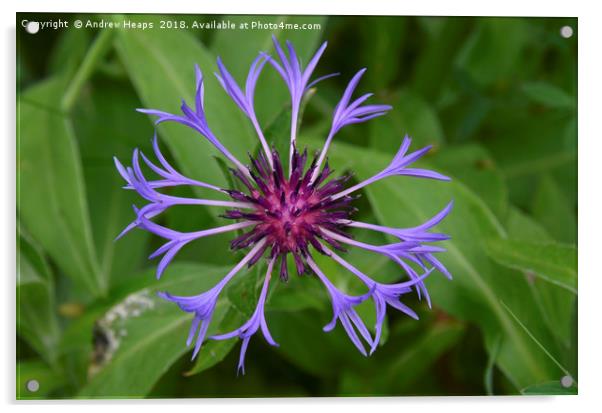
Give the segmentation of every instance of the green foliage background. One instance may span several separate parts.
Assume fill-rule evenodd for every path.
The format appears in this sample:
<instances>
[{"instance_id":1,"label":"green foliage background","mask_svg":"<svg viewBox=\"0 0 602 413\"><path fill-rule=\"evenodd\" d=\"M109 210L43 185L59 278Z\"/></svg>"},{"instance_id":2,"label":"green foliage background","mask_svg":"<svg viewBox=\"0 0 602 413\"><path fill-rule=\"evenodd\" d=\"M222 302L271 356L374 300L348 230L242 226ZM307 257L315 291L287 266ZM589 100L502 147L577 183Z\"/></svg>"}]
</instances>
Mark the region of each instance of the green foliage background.
<instances>
[{"instance_id":1,"label":"green foliage background","mask_svg":"<svg viewBox=\"0 0 602 413\"><path fill-rule=\"evenodd\" d=\"M250 16L167 16L17 15L18 166L17 398L60 398L393 395L556 394L577 392L576 384L565 390L558 380L567 374L577 380L577 302L576 239L577 181L576 35L566 40L558 32L565 24L577 31L577 19L529 18ZM206 75L206 110L213 132L241 159L258 145L250 126L212 76L218 54L240 82L258 50L272 51L270 30L159 30L159 20L207 21L223 19L238 23L256 21L283 23L274 32L281 40L292 40L305 62L323 39L330 42L316 75L339 72L339 77L320 83L306 106L299 143L317 150L329 126L331 113L349 78L362 67L369 67L359 92L374 91L374 100L394 105L390 115L343 130L336 138L329 156L338 173L352 169L360 180L388 163L406 132L413 137L413 148L433 144L435 148L423 164L453 177L452 184L396 177L373 185L359 202L361 219L388 225L415 226L455 199L454 211L438 228L452 236L441 259L455 276L451 283L438 273L427 280L434 304L432 311L413 297L406 302L420 313L420 322L389 311L382 347L368 360L359 354L339 327L327 334L320 331L332 312L327 297L314 279L294 277L288 284L276 283L267 306L268 323L281 348L269 348L258 335L250 343L245 376L236 377L239 343L235 340L207 343L194 363L184 343L191 317L154 296L158 290L187 295L209 289L240 257L228 250L228 235L200 240L183 250L160 281L154 280L154 263L145 258L161 241L137 230L118 242L112 240L133 217L131 205L141 201L124 189L112 161L113 154L127 162L135 146L149 153L152 123L133 109L144 106L177 112L181 97L191 101L194 90L193 65L198 63ZM214 151L203 139L180 126L167 125L159 129L160 138L174 164L187 176L223 185L228 182ZM253 310L260 280L257 269L238 277L221 299L210 333L239 327ZM256 108L268 136L277 145L286 141L287 91L278 77L268 69L257 86ZM21 31L20 20L69 19L153 21L151 30L47 30L33 36ZM217 210L176 208L165 213L162 222L181 230L208 228L219 223ZM399 271L380 257L353 250L349 259L381 281L395 281ZM360 292L340 267L323 260L324 271L343 289ZM320 30L287 30L285 23L319 23ZM359 308L368 325L373 325L374 311L368 302ZM39 380L40 390L34 394L25 389L28 379ZM359 238L385 243L386 237L356 232ZM191 190L179 188L172 192L193 197Z\"/></svg>"}]
</instances>

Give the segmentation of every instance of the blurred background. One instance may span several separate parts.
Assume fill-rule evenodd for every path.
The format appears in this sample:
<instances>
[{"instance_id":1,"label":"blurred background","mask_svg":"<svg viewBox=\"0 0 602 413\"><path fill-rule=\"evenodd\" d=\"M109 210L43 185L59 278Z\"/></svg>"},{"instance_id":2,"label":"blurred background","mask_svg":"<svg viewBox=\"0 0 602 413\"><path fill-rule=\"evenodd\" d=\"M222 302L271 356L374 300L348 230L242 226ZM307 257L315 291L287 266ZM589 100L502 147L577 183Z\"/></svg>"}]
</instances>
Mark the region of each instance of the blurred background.
<instances>
[{"instance_id":1,"label":"blurred background","mask_svg":"<svg viewBox=\"0 0 602 413\"><path fill-rule=\"evenodd\" d=\"M234 397L399 395L572 394L577 393L577 226L577 19L569 18L364 17L360 16L74 15L17 14L17 189L18 193L17 398ZM244 377L236 374L240 343L236 340L206 343L195 362L184 343L192 317L156 297L157 290L190 296L212 287L241 257L228 249L229 235L198 240L181 251L160 282L154 278L156 262L146 259L163 241L136 230L114 243L114 238L133 218L132 205L144 202L126 189L113 164L113 155L127 165L135 147L150 155L153 124L134 109L147 106L177 113L182 98L193 101L195 62L206 75L206 114L215 133L239 159L258 147L251 127L213 78L218 55L240 83L258 51L272 52L271 33L281 41L291 40L305 63L324 40L329 45L314 75L337 72L341 75L319 83L305 104L299 143L318 150L330 126L332 112L350 78L362 67L369 68L356 93L374 92L373 101L394 106L387 116L343 129L332 146L329 160L339 174L351 170L360 181L388 163L406 133L413 137L413 148L434 145L423 165L453 177L452 184L398 177L373 185L358 202L360 220L395 226L416 226L455 200L454 212L437 228L453 237L438 257L454 275L452 282L437 273L427 279L433 307L411 295L403 300L421 316L419 322L389 310L381 347L368 359L357 352L339 325L330 333L321 332L332 312L327 295L310 276L275 284L265 312L278 348L269 347L258 334L250 341ZM227 186L229 178L215 152L203 139L176 124L159 127L161 145L172 164L189 177ZM286 86L268 66L257 85L256 108L267 138L277 146L287 142L289 109ZM209 334L239 327L254 310L259 272L252 269L225 290ZM165 212L158 222L183 232L220 225L219 211L178 206ZM399 279L399 269L384 259L359 251L350 251L349 259L376 279L389 283ZM337 285L353 294L362 291L341 268L321 259L321 265ZM26 33L21 21L70 21L69 28ZM145 29L88 28L85 24L120 23L153 23ZM368 326L375 324L371 301L359 306ZM375 243L392 241L384 236L357 232L356 237ZM202 191L173 187L170 194L202 197ZM220 30L200 27L228 22L238 29ZM272 27L251 30L253 22ZM84 23L81 29L72 28L76 19Z\"/></svg>"}]
</instances>

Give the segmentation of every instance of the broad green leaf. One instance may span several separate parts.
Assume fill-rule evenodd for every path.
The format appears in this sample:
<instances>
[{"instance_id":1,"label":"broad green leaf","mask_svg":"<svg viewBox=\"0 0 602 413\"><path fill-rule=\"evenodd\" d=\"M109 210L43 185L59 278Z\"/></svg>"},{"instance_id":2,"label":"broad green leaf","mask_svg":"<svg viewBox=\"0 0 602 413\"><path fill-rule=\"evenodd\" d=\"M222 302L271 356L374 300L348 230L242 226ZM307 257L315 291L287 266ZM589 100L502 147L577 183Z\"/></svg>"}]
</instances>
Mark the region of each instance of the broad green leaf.
<instances>
[{"instance_id":1,"label":"broad green leaf","mask_svg":"<svg viewBox=\"0 0 602 413\"><path fill-rule=\"evenodd\" d=\"M328 298L320 284L316 282L308 282L304 278L297 275L292 257L289 257L288 262L289 279L285 282L278 281L273 283L270 290L266 307L266 311L271 312L297 312L310 309L321 311L329 309ZM278 270L275 271L274 277L278 276Z\"/></svg>"},{"instance_id":2,"label":"broad green leaf","mask_svg":"<svg viewBox=\"0 0 602 413\"><path fill-rule=\"evenodd\" d=\"M245 162L245 154L255 145L256 139L251 131L250 123L222 89L212 73L216 71L215 56L187 32L174 30L166 31L155 28L144 31L132 30L119 32L116 42L117 51L144 106L173 113L179 113L182 98L193 106L195 91L194 65L198 64L204 75L205 83L205 107L208 123L216 136L241 162ZM166 124L160 127L160 131L178 164L182 173L189 177L217 185L224 185L225 179L219 167L210 157L216 156L223 157L204 137L182 125ZM211 213L216 217L220 212L212 209ZM140 138L142 142L148 140L151 136Z\"/></svg>"},{"instance_id":3,"label":"broad green leaf","mask_svg":"<svg viewBox=\"0 0 602 413\"><path fill-rule=\"evenodd\" d=\"M410 70L400 60L401 51L407 36L409 19L405 17L391 16L365 16L359 20L360 24L359 29L362 36L361 40L362 62L370 68L365 75L365 81L369 88L377 93L386 88L393 81L400 76L400 72Z\"/></svg>"},{"instance_id":4,"label":"broad green leaf","mask_svg":"<svg viewBox=\"0 0 602 413\"><path fill-rule=\"evenodd\" d=\"M537 221L542 224L555 239L562 242L572 243L576 242L577 232L576 214L571 205L553 178L549 176L544 176L541 181L534 195L532 204L533 214Z\"/></svg>"},{"instance_id":5,"label":"broad green leaf","mask_svg":"<svg viewBox=\"0 0 602 413\"><path fill-rule=\"evenodd\" d=\"M521 54L528 38L526 31L526 24L525 19L492 17L479 19L478 26L464 46L457 58L456 64L468 73L477 84L484 87L494 84L508 81L510 76L518 70Z\"/></svg>"},{"instance_id":6,"label":"broad green leaf","mask_svg":"<svg viewBox=\"0 0 602 413\"><path fill-rule=\"evenodd\" d=\"M265 138L269 145L275 149L280 154L284 169L288 167L288 155L290 150L291 111L290 106L288 106L277 115L276 115L272 122L267 125L264 132ZM261 145L258 144L256 152L262 151Z\"/></svg>"},{"instance_id":7,"label":"broad green leaf","mask_svg":"<svg viewBox=\"0 0 602 413\"><path fill-rule=\"evenodd\" d=\"M540 396L567 395L577 395L578 393L577 388L574 384L567 388L562 385L560 381L551 381L539 384L538 384L522 389L521 392L523 395Z\"/></svg>"},{"instance_id":8,"label":"broad green leaf","mask_svg":"<svg viewBox=\"0 0 602 413\"><path fill-rule=\"evenodd\" d=\"M357 372L352 372L344 376L342 387L340 391L342 395L366 396L373 395L400 395L407 394L408 387L414 382L420 379L437 360L444 353L457 344L464 330L462 324L439 323L433 325L429 330L417 337L404 342L403 347L397 350L396 354L386 359L386 365L374 375Z\"/></svg>"},{"instance_id":9,"label":"broad green leaf","mask_svg":"<svg viewBox=\"0 0 602 413\"><path fill-rule=\"evenodd\" d=\"M239 276L230 283L226 292L227 297L237 311L245 316L246 319L250 318L254 311L259 297L259 292L265 278L267 266L262 260L251 269L240 273ZM272 286L275 281L273 276L270 283Z\"/></svg>"},{"instance_id":10,"label":"broad green leaf","mask_svg":"<svg viewBox=\"0 0 602 413\"><path fill-rule=\"evenodd\" d=\"M72 117L81 149L84 176L86 184L94 240L102 273L113 283L118 283L120 279L129 277L139 268L149 235L144 231L134 230L116 242L115 237L135 218L132 204L140 206L147 202L133 191L123 189L125 182L116 170L113 160L114 155L123 163L131 166L131 155L136 146L149 156L153 156L148 137L152 135L152 128L146 119L133 112L140 104L132 90L123 84L113 82L98 82L85 97L79 100ZM147 178L152 179L149 172ZM99 128L99 123L105 126Z\"/></svg>"},{"instance_id":11,"label":"broad green leaf","mask_svg":"<svg viewBox=\"0 0 602 413\"><path fill-rule=\"evenodd\" d=\"M64 30L59 33L59 38L48 59L49 71L51 73L67 72L71 76L74 71L81 62L85 55L91 41L91 33L86 30Z\"/></svg>"},{"instance_id":12,"label":"broad green leaf","mask_svg":"<svg viewBox=\"0 0 602 413\"><path fill-rule=\"evenodd\" d=\"M385 225L406 227L418 225L433 215L452 199L456 200L454 210L438 227L440 231L450 234L453 239L442 244L448 251L439 257L455 277L451 282L438 275L429 278L427 282L434 303L456 317L477 322L483 330L488 348L501 331L503 338L497 365L518 388L553 377L557 370L523 331L519 329L500 303L501 298L521 303L521 316L528 316L530 325L540 320L541 316L523 276L509 271L504 272L487 258L480 239L484 237L505 236L505 231L492 213L480 199L459 182L444 183L410 178L392 177L372 185L366 191L380 222ZM389 162L391 157L380 153L337 143L332 147L331 158L336 169L338 163L348 164L350 158L356 161L353 167L360 180L377 172Z\"/></svg>"},{"instance_id":13,"label":"broad green leaf","mask_svg":"<svg viewBox=\"0 0 602 413\"><path fill-rule=\"evenodd\" d=\"M546 355L551 361L559 367L561 371L567 375L567 376L572 377L571 373L565 368L535 336L521 321L514 313L506 304L502 302L502 304L504 307L510 314L514 319L519 326L524 330L533 341Z\"/></svg>"},{"instance_id":14,"label":"broad green leaf","mask_svg":"<svg viewBox=\"0 0 602 413\"><path fill-rule=\"evenodd\" d=\"M417 61L415 65L411 82L412 90L431 103L441 94L446 81L452 72L451 68L453 60L468 33L472 23L471 19L463 17L442 17L437 18L429 17L428 21L431 27L436 27L422 51L417 57Z\"/></svg>"},{"instance_id":15,"label":"broad green leaf","mask_svg":"<svg viewBox=\"0 0 602 413\"><path fill-rule=\"evenodd\" d=\"M576 312L576 295L572 292L549 282L540 277L528 276L530 286L538 302L542 308L544 319L550 330L558 337L565 348L565 354L570 354L574 352L570 347L572 333L573 317ZM506 224L508 231L508 239L533 243L555 243L548 233L537 222L515 208L510 208Z\"/></svg>"},{"instance_id":16,"label":"broad green leaf","mask_svg":"<svg viewBox=\"0 0 602 413\"><path fill-rule=\"evenodd\" d=\"M499 263L510 268L518 270L541 277L549 282L573 292L577 294L577 251L575 247L559 244L533 243L503 239L491 239L486 242L486 250L490 257Z\"/></svg>"},{"instance_id":17,"label":"broad green leaf","mask_svg":"<svg viewBox=\"0 0 602 413\"><path fill-rule=\"evenodd\" d=\"M577 163L576 138L572 140L574 146L567 143L567 130L573 116L559 111L547 111L540 113L530 113L527 106L509 102L505 105L498 105L491 115L487 126L490 135L484 143L507 179L510 198L512 202L526 210L530 208L535 188L539 185L542 175L551 175L557 182L565 197L576 202L577 185ZM569 128L570 136L575 137L577 132Z\"/></svg>"},{"instance_id":18,"label":"broad green leaf","mask_svg":"<svg viewBox=\"0 0 602 413\"><path fill-rule=\"evenodd\" d=\"M192 318L191 314L181 311L179 307L156 296L155 291L166 291L179 295L189 295L201 293L214 286L229 269L193 264L175 264L168 269L160 282L155 282L149 277L147 286L129 294L120 302L112 306L95 324L95 340L94 361L89 370L92 377L77 397L143 397L164 372L182 355L190 350L185 343ZM221 323L227 308L231 305L224 299L218 304L209 335L221 330Z\"/></svg>"},{"instance_id":19,"label":"broad green leaf","mask_svg":"<svg viewBox=\"0 0 602 413\"><path fill-rule=\"evenodd\" d=\"M382 380L388 384L392 394L396 394L402 389L410 384L413 380L417 380L420 375L427 372L432 363L435 363L442 354L457 344L461 336L464 331L464 327L460 324L453 324L440 323L433 326L425 335L421 337L398 354L390 363L387 369L383 374ZM412 371L412 375L407 373Z\"/></svg>"},{"instance_id":20,"label":"broad green leaf","mask_svg":"<svg viewBox=\"0 0 602 413\"><path fill-rule=\"evenodd\" d=\"M432 154L431 159L435 167L453 178L461 181L483 200L496 216L500 219L506 216L508 207L508 191L503 174L497 166L494 160L486 149L480 145L472 143L444 147Z\"/></svg>"},{"instance_id":21,"label":"broad green leaf","mask_svg":"<svg viewBox=\"0 0 602 413\"><path fill-rule=\"evenodd\" d=\"M17 155L18 169L17 201L20 218L26 229L46 250L63 272L94 295L103 295L106 291L107 281L99 270L93 242L82 168L79 151L71 122L61 114L47 107L59 97L62 85L55 81L48 81L25 92L18 102L18 151Z\"/></svg>"},{"instance_id":22,"label":"broad green leaf","mask_svg":"<svg viewBox=\"0 0 602 413\"><path fill-rule=\"evenodd\" d=\"M17 400L26 400L47 399L49 394L56 389L59 388L65 384L64 376L57 372L53 371L50 367L40 360L26 360L22 361L18 361L16 367L16 396ZM38 386L36 391L31 391L28 387L29 381L36 381ZM36 387L30 387L33 389Z\"/></svg>"},{"instance_id":23,"label":"broad green leaf","mask_svg":"<svg viewBox=\"0 0 602 413\"><path fill-rule=\"evenodd\" d=\"M436 113L431 106L418 95L405 89L398 92L392 105L393 109L385 116L381 119L376 119L371 122L371 143L374 148L389 151L398 150L400 138L407 134L412 137L415 143L422 146L429 145L440 145L444 140L444 133Z\"/></svg>"},{"instance_id":24,"label":"broad green leaf","mask_svg":"<svg viewBox=\"0 0 602 413\"><path fill-rule=\"evenodd\" d=\"M576 99L571 96L561 89L551 84L543 82L533 82L531 83L527 83L523 85L523 93L531 100L535 102L551 108L566 109L575 109Z\"/></svg>"},{"instance_id":25,"label":"broad green leaf","mask_svg":"<svg viewBox=\"0 0 602 413\"><path fill-rule=\"evenodd\" d=\"M361 354L354 346L339 323L332 332L325 333L322 328L332 319L332 312L318 312L314 310L306 310L304 311L275 311L265 314L275 341L281 345L274 350L301 370L314 376L334 378L344 369L352 369L365 370L371 362ZM315 280L304 279L304 285L309 281L319 282Z\"/></svg>"},{"instance_id":26,"label":"broad green leaf","mask_svg":"<svg viewBox=\"0 0 602 413\"><path fill-rule=\"evenodd\" d=\"M60 330L56 314L54 291L54 280L49 266L39 247L21 231L18 241L17 288L17 333L22 337L37 351L39 355L51 365L55 364L57 360L57 348L60 337Z\"/></svg>"},{"instance_id":27,"label":"broad green leaf","mask_svg":"<svg viewBox=\"0 0 602 413\"><path fill-rule=\"evenodd\" d=\"M517 208L512 206L509 210L505 224L505 226L508 232L508 238L514 240L532 242L536 243L551 242L552 239L545 229L531 217Z\"/></svg>"}]
</instances>

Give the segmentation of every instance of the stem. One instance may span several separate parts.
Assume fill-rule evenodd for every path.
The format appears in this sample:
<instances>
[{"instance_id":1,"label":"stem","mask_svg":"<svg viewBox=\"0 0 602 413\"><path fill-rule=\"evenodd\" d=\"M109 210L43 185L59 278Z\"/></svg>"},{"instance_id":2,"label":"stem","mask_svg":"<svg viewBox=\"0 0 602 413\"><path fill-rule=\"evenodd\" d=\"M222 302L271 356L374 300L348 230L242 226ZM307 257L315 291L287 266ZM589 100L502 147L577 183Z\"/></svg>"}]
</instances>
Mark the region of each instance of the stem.
<instances>
[{"instance_id":1,"label":"stem","mask_svg":"<svg viewBox=\"0 0 602 413\"><path fill-rule=\"evenodd\" d=\"M336 194L331 197L332 200L335 200L349 194L362 188L382 178L378 175L376 175L364 181L357 184L356 185Z\"/></svg>"},{"instance_id":2,"label":"stem","mask_svg":"<svg viewBox=\"0 0 602 413\"><path fill-rule=\"evenodd\" d=\"M314 171L311 178L310 183L313 183L317 177L320 171L321 166L326 156L326 154L329 148L331 141L334 136L332 129L331 129L326 140L323 148L321 152Z\"/></svg>"},{"instance_id":3,"label":"stem","mask_svg":"<svg viewBox=\"0 0 602 413\"><path fill-rule=\"evenodd\" d=\"M222 279L218 285L221 285L222 289L244 266L249 261L250 261L257 252L257 251L268 241L264 238L259 241L231 271Z\"/></svg>"},{"instance_id":4,"label":"stem","mask_svg":"<svg viewBox=\"0 0 602 413\"><path fill-rule=\"evenodd\" d=\"M273 161L271 152L260 126L256 118L254 116L251 120L254 127L258 136L264 151L266 155L267 160L271 169L273 170Z\"/></svg>"},{"instance_id":5,"label":"stem","mask_svg":"<svg viewBox=\"0 0 602 413\"><path fill-rule=\"evenodd\" d=\"M61 101L61 109L65 112L69 112L73 106L84 84L91 76L100 60L106 55L110 48L114 30L104 30L100 31L87 53L64 94Z\"/></svg>"},{"instance_id":6,"label":"stem","mask_svg":"<svg viewBox=\"0 0 602 413\"><path fill-rule=\"evenodd\" d=\"M298 109L292 108L291 125L291 137L289 155L289 179L292 173L292 164L293 154L295 149L296 137L297 133L298 113Z\"/></svg>"},{"instance_id":7,"label":"stem","mask_svg":"<svg viewBox=\"0 0 602 413\"><path fill-rule=\"evenodd\" d=\"M257 223L250 221L246 221L242 222L219 227L207 230L203 230L194 232L186 233L184 238L192 240L202 238L204 237L245 228L249 226L255 225Z\"/></svg>"},{"instance_id":8,"label":"stem","mask_svg":"<svg viewBox=\"0 0 602 413\"><path fill-rule=\"evenodd\" d=\"M383 226L356 221L348 220L341 220L341 223L350 227L361 228L375 231L388 234L390 235L397 236L397 230L395 229Z\"/></svg>"},{"instance_id":9,"label":"stem","mask_svg":"<svg viewBox=\"0 0 602 413\"><path fill-rule=\"evenodd\" d=\"M351 239L340 235L324 228L321 228L321 231L326 235L332 238L337 241L338 241L354 246L371 251L375 251L378 252L378 248L376 246Z\"/></svg>"}]
</instances>

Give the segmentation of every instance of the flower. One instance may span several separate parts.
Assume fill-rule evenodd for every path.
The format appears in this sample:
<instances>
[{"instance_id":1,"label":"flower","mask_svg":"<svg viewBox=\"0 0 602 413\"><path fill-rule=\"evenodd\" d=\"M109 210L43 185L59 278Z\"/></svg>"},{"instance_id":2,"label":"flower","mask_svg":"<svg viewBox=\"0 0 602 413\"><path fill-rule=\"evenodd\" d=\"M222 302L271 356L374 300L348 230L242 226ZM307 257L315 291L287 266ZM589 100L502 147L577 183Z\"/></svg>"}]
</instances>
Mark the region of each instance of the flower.
<instances>
[{"instance_id":1,"label":"flower","mask_svg":"<svg viewBox=\"0 0 602 413\"><path fill-rule=\"evenodd\" d=\"M247 346L251 338L260 328L264 337L269 344L277 347L278 345L274 340L269 332L265 316L265 303L268 291L269 284L275 259L273 257L269 262L266 274L258 303L254 312L249 320L239 328L231 332L210 337L213 340L222 340L232 338L237 336L243 340L239 360L238 370L244 374L244 363Z\"/></svg>"},{"instance_id":2,"label":"flower","mask_svg":"<svg viewBox=\"0 0 602 413\"><path fill-rule=\"evenodd\" d=\"M156 117L155 123L175 122L195 130L217 148L232 165L231 173L240 184L239 189L220 187L186 177L169 164L160 149L156 134L152 143L157 165L136 148L133 152L132 167L126 167L115 158L116 168L126 182L125 189L136 191L147 203L141 207L134 206L135 218L117 238L137 227L167 240L149 258L162 257L156 269L158 278L182 248L197 239L227 232L244 231L230 241L232 250L246 250L244 258L210 290L191 296L177 296L161 291L160 297L176 304L184 311L194 314L187 345L196 338L192 358L196 358L205 340L224 340L237 337L242 340L238 370L244 374L245 354L251 338L259 331L270 345L278 346L269 330L265 312L272 273L276 270L282 282L289 279L288 256L292 257L296 274L313 273L326 288L332 304L333 318L324 328L327 333L340 323L356 348L364 355L372 354L379 344L387 307L392 307L417 320L417 314L400 300L413 289L431 305L424 280L436 269L451 279L451 274L435 256L446 249L431 244L449 239L449 235L430 231L451 212L452 202L426 222L411 228L394 228L352 220L354 193L376 181L394 176L407 176L447 181L448 177L433 171L416 168L411 165L427 153L429 146L408 154L411 140L407 135L390 164L375 175L350 187L345 186L349 176L334 177L326 158L332 140L342 128L384 115L393 108L387 105L365 104L371 93L351 99L366 69L362 69L353 76L333 112L331 126L323 147L310 162L307 150L297 150L297 135L301 103L309 88L330 75L310 80L326 47L324 42L304 69L292 44L287 42L287 55L274 36L275 58L261 51L251 65L243 91L219 57L216 77L223 88L254 126L261 148L258 154L250 157L248 167L236 158L214 135L205 115L203 94L204 80L201 70L196 65L196 88L194 108L183 102L181 106L182 114L172 114L158 110L138 109L143 113ZM278 153L266 140L255 111L254 94L258 78L268 63L285 81L291 96L290 150L287 169ZM263 258L267 260L267 269L255 311L243 325L233 331L206 336L219 297L230 281L246 266L250 267ZM236 222L214 228L182 233L151 220L175 205L199 205L225 209L222 217ZM392 284L378 283L339 255L350 246L376 252L395 262L409 279ZM315 262L316 253L335 261L362 281L367 289L363 294L353 296L339 290ZM169 195L163 192L165 188L183 185L206 188L232 200L188 198ZM396 242L380 245L369 244L353 239L347 231L351 228L376 231L398 238ZM373 337L355 308L365 300L372 300L377 311ZM141 160L159 179L149 180L143 172Z\"/></svg>"}]
</instances>

